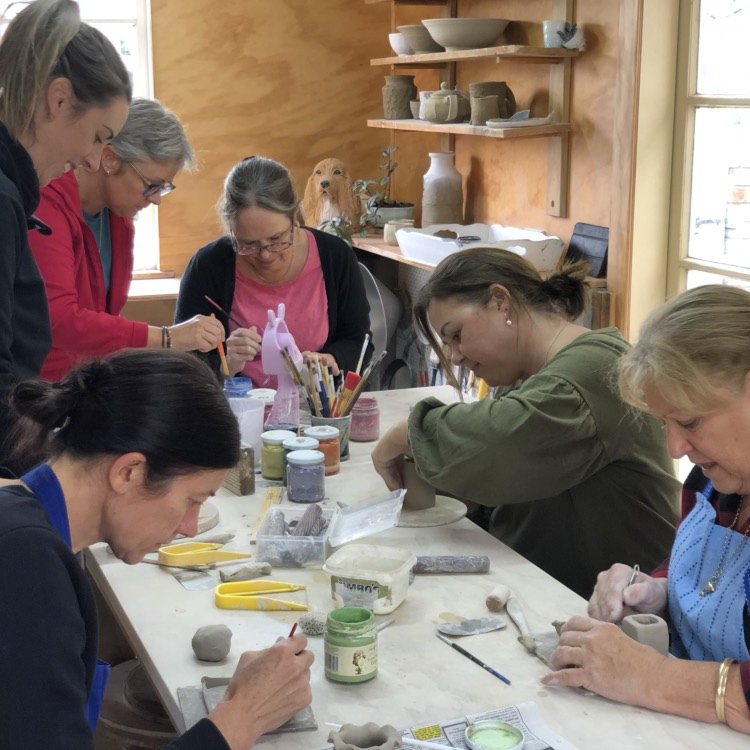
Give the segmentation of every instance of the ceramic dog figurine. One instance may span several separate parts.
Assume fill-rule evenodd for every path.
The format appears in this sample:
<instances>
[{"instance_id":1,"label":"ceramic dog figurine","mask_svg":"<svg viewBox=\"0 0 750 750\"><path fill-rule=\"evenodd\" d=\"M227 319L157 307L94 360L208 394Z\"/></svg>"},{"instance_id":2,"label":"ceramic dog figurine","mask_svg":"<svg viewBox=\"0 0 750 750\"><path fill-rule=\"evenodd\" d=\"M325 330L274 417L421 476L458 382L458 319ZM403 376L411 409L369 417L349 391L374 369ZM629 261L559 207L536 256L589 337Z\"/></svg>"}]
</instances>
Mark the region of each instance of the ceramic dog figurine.
<instances>
[{"instance_id":1,"label":"ceramic dog figurine","mask_svg":"<svg viewBox=\"0 0 750 750\"><path fill-rule=\"evenodd\" d=\"M352 181L343 162L336 158L325 158L317 164L307 182L302 202L302 210L305 222L308 226L317 227L323 222L339 216L348 218L354 226L359 224L359 202L352 191Z\"/></svg>"}]
</instances>

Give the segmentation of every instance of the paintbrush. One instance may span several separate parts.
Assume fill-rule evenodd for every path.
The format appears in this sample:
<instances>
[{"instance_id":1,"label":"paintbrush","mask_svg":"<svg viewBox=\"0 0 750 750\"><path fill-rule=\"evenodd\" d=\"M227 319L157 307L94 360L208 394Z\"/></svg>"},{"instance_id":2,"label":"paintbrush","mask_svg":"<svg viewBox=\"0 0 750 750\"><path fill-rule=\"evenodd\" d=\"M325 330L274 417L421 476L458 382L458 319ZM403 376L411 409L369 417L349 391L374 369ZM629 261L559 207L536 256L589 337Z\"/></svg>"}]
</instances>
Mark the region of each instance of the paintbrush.
<instances>
[{"instance_id":1,"label":"paintbrush","mask_svg":"<svg viewBox=\"0 0 750 750\"><path fill-rule=\"evenodd\" d=\"M231 314L226 311L212 299L208 295L204 295L204 298L213 306L223 314L231 321L235 323L238 327L243 328L245 327L235 318Z\"/></svg>"},{"instance_id":2,"label":"paintbrush","mask_svg":"<svg viewBox=\"0 0 750 750\"><path fill-rule=\"evenodd\" d=\"M230 373L227 360L225 354L223 344L220 340L217 347L221 362L222 373L223 372L225 376L229 377ZM215 319L215 314L211 312L211 317Z\"/></svg>"},{"instance_id":3,"label":"paintbrush","mask_svg":"<svg viewBox=\"0 0 750 750\"><path fill-rule=\"evenodd\" d=\"M381 362L387 352L383 351L378 358L369 364L350 396L341 409L339 415L346 416L351 413L353 407L359 397L375 367Z\"/></svg>"},{"instance_id":4,"label":"paintbrush","mask_svg":"<svg viewBox=\"0 0 750 750\"><path fill-rule=\"evenodd\" d=\"M314 413L314 404L308 392L302 379L301 374L291 358L287 347L281 348L281 354L296 386L302 389L303 394L305 397L311 413Z\"/></svg>"},{"instance_id":5,"label":"paintbrush","mask_svg":"<svg viewBox=\"0 0 750 750\"><path fill-rule=\"evenodd\" d=\"M370 333L368 332L365 337L362 348L360 356L356 368L355 373L359 376L370 338Z\"/></svg>"}]
</instances>

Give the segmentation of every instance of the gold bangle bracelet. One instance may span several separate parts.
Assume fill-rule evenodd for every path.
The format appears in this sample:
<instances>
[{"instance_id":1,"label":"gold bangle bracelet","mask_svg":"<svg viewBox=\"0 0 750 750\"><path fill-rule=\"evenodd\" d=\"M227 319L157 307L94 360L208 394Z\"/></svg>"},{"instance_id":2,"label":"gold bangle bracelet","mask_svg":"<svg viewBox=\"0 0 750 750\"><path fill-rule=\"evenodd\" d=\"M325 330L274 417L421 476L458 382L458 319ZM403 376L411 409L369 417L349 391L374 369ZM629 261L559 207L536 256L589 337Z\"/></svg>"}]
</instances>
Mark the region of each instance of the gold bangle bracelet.
<instances>
[{"instance_id":1,"label":"gold bangle bracelet","mask_svg":"<svg viewBox=\"0 0 750 750\"><path fill-rule=\"evenodd\" d=\"M717 718L720 723L727 723L725 712L725 695L728 676L730 667L733 663L733 659L725 659L721 664L719 668L715 697L715 707Z\"/></svg>"}]
</instances>

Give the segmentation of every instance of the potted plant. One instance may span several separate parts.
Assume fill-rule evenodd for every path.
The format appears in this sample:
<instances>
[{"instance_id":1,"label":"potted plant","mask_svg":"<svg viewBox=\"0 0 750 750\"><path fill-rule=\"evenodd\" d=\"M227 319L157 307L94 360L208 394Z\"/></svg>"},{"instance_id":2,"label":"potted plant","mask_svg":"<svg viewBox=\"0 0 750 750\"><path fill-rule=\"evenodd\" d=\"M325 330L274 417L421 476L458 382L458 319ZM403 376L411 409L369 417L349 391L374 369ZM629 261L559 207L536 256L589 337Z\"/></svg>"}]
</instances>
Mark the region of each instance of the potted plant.
<instances>
[{"instance_id":1,"label":"potted plant","mask_svg":"<svg viewBox=\"0 0 750 750\"><path fill-rule=\"evenodd\" d=\"M398 147L390 145L380 153L385 161L379 165L384 173L378 182L370 180L356 180L353 184L354 193L360 196L363 206L363 212L360 218L360 233L365 237L369 226L382 227L389 221L396 219L409 219L413 218L414 203L395 201L391 199L391 178L398 164L392 157ZM383 191L377 190L371 190L378 185Z\"/></svg>"},{"instance_id":2,"label":"potted plant","mask_svg":"<svg viewBox=\"0 0 750 750\"><path fill-rule=\"evenodd\" d=\"M321 222L318 229L339 237L352 247L353 241L351 233L351 220L346 216L337 216Z\"/></svg>"}]
</instances>

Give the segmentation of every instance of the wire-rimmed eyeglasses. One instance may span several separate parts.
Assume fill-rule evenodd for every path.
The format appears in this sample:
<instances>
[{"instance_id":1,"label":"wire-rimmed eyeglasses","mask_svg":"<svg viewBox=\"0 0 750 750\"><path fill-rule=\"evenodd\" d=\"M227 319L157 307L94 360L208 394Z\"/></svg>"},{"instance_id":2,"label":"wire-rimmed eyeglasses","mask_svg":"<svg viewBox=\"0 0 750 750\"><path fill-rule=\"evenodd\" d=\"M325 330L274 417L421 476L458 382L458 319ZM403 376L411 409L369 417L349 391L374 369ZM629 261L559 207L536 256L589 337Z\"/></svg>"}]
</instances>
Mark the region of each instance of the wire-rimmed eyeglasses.
<instances>
[{"instance_id":1,"label":"wire-rimmed eyeglasses","mask_svg":"<svg viewBox=\"0 0 750 750\"><path fill-rule=\"evenodd\" d=\"M247 256L252 256L257 255L264 251L275 253L281 252L292 245L294 241L294 224L289 228L289 236L288 240L280 240L264 245L260 245L256 243L247 243L240 241L232 234L231 237L234 250L238 255Z\"/></svg>"},{"instance_id":2,"label":"wire-rimmed eyeglasses","mask_svg":"<svg viewBox=\"0 0 750 750\"><path fill-rule=\"evenodd\" d=\"M176 186L170 182L166 182L154 183L144 176L132 162L128 161L127 164L129 164L140 178L146 186L146 188L143 193L143 197L150 198L158 194L164 196L174 190Z\"/></svg>"}]
</instances>

